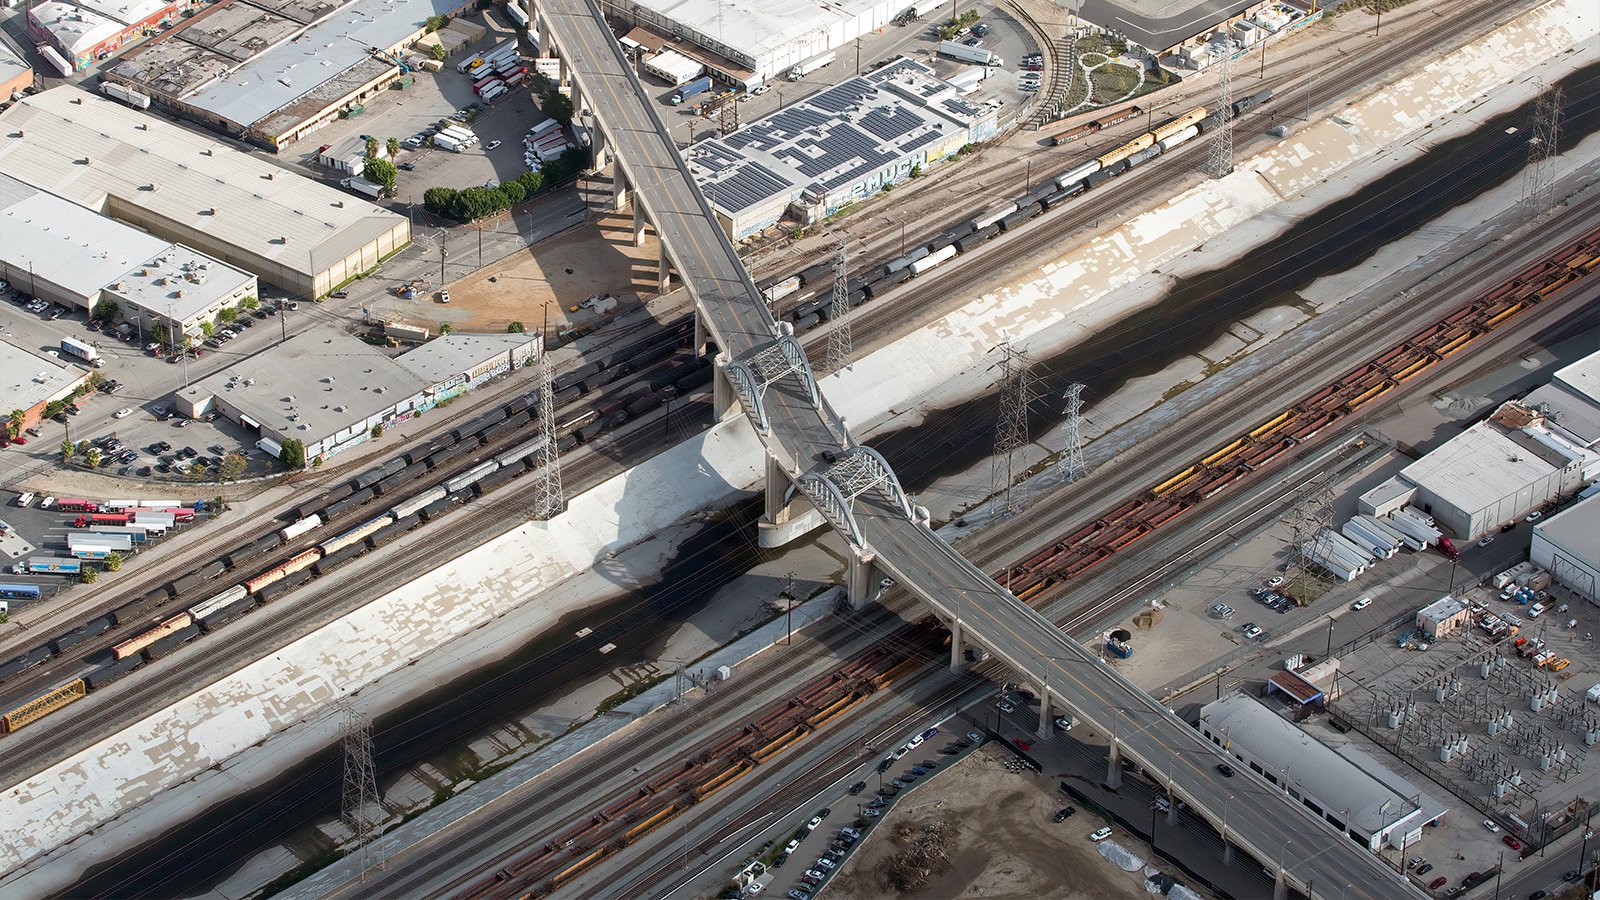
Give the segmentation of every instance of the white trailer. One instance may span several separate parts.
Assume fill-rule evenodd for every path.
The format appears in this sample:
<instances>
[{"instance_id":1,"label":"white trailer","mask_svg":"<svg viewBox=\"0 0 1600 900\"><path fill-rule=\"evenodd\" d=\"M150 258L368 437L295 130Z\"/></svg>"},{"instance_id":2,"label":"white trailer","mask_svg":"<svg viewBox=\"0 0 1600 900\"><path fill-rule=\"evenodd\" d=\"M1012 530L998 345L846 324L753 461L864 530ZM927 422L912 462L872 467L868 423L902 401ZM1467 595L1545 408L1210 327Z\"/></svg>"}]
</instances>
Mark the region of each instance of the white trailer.
<instances>
[{"instance_id":1,"label":"white trailer","mask_svg":"<svg viewBox=\"0 0 1600 900\"><path fill-rule=\"evenodd\" d=\"M1367 565L1374 561L1375 555L1366 547L1346 537L1338 531L1328 529L1329 539L1337 546L1354 555L1363 565Z\"/></svg>"},{"instance_id":2,"label":"white trailer","mask_svg":"<svg viewBox=\"0 0 1600 900\"><path fill-rule=\"evenodd\" d=\"M1341 528L1341 533L1359 546L1370 551L1375 557L1387 559L1393 557L1398 552L1398 543L1376 535L1356 519L1352 518L1344 523Z\"/></svg>"},{"instance_id":3,"label":"white trailer","mask_svg":"<svg viewBox=\"0 0 1600 900\"><path fill-rule=\"evenodd\" d=\"M1352 581L1361 574L1364 569L1349 567L1341 560L1331 555L1320 552L1315 541L1307 541L1302 544L1302 551L1308 559L1325 570L1347 582Z\"/></svg>"},{"instance_id":4,"label":"white trailer","mask_svg":"<svg viewBox=\"0 0 1600 900\"><path fill-rule=\"evenodd\" d=\"M496 82L485 89L481 95L481 99L485 102L492 102L505 94L508 90L506 86L503 82Z\"/></svg>"},{"instance_id":5,"label":"white trailer","mask_svg":"<svg viewBox=\"0 0 1600 900\"><path fill-rule=\"evenodd\" d=\"M1382 520L1368 515L1361 515L1357 517L1366 528L1374 533L1397 543L1401 546L1413 551L1419 551L1425 549L1425 545L1411 537L1393 528Z\"/></svg>"},{"instance_id":6,"label":"white trailer","mask_svg":"<svg viewBox=\"0 0 1600 900\"><path fill-rule=\"evenodd\" d=\"M957 41L941 41L938 47L939 55L965 62L970 62L988 66L998 66L1003 65L1003 59L991 51L981 47L971 47Z\"/></svg>"},{"instance_id":7,"label":"white trailer","mask_svg":"<svg viewBox=\"0 0 1600 900\"><path fill-rule=\"evenodd\" d=\"M1391 527L1403 534L1409 535L1425 547L1434 545L1441 535L1439 531L1413 516L1408 514L1406 510L1402 509L1391 513L1387 520Z\"/></svg>"},{"instance_id":8,"label":"white trailer","mask_svg":"<svg viewBox=\"0 0 1600 900\"><path fill-rule=\"evenodd\" d=\"M379 185L360 177L347 177L340 182L343 187L373 199L381 198L384 189Z\"/></svg>"},{"instance_id":9,"label":"white trailer","mask_svg":"<svg viewBox=\"0 0 1600 900\"><path fill-rule=\"evenodd\" d=\"M1320 530L1314 540L1321 556L1338 560L1347 567L1359 573L1364 571L1371 559L1367 554L1357 551L1341 539L1337 539L1337 533L1325 528Z\"/></svg>"},{"instance_id":10,"label":"white trailer","mask_svg":"<svg viewBox=\"0 0 1600 900\"><path fill-rule=\"evenodd\" d=\"M702 64L684 55L669 49L665 49L650 57L644 64L646 72L666 82L674 88L695 79L703 73L704 69Z\"/></svg>"},{"instance_id":11,"label":"white trailer","mask_svg":"<svg viewBox=\"0 0 1600 900\"><path fill-rule=\"evenodd\" d=\"M819 56L791 67L786 76L788 81L797 81L809 74L833 62L836 58L835 52L830 51Z\"/></svg>"}]
</instances>

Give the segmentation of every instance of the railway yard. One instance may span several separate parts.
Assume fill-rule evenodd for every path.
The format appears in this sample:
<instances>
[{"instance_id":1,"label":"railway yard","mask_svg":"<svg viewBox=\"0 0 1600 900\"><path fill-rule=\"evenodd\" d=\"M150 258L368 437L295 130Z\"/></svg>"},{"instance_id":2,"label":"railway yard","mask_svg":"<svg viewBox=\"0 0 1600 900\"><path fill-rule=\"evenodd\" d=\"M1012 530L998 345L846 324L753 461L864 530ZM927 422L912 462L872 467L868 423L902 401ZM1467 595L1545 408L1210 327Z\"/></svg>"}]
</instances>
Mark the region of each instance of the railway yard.
<instances>
[{"instance_id":1,"label":"railway yard","mask_svg":"<svg viewBox=\"0 0 1600 900\"><path fill-rule=\"evenodd\" d=\"M463 784L409 822L376 808L384 866L365 869L332 838L316 859L276 860L249 890L300 896L608 897L731 896L764 870L760 889L789 898L890 896L884 867L923 833L956 836L945 866L917 890L996 897L974 879L998 864L1023 892L1049 868L1041 848L1064 840L1099 896L1141 893L1141 875L1118 871L1086 836L1109 821L1120 843L1204 896L1249 896L1272 885L1307 894L1281 860L1234 858L1228 826L1198 819L1166 849L1151 848L1139 821L1113 805L1050 821L1063 796L1045 779L1008 787L1017 770L1039 769L1028 704L1006 699L1029 678L985 657L980 634L951 654L951 632L911 591L884 578L870 603L829 616L733 666L714 691L702 681L595 744L485 798ZM223 676L309 636L451 559L540 517L558 453L557 489L569 501L694 436L713 448L726 432L706 424L727 391L681 292L626 310L615 339L586 339L563 351L547 382L508 382L438 425L350 470L309 473L292 502L185 537L181 565L141 566L92 598L70 589L30 611L30 627L0 633L0 734L8 794ZM1393 446L1381 423L1401 402L1437 391L1485 357L1507 357L1592 326L1600 284L1600 198L1573 169L1564 203L1534 228L1489 215L1461 256L1438 255L1350 285L1352 301L1320 311L1315 335L1275 340L1229 362L1227 375L1163 397L1150 435L1128 438L1135 410L1089 446L1090 472L1003 516L949 526L959 552L1074 639L1103 652L1108 627L1225 541L1271 521L1309 481L1360 471ZM962 164L983 178L906 233L848 216L849 265L836 267L829 238L797 235L752 250L746 260L774 318L793 330L821 378L852 376L822 365L847 323L860 356L904 339L1009 277L1200 185L1220 126L1240 150L1270 147L1301 108L1321 112L1529 9L1522 0L1490 0L1454 7L1425 2L1392 18L1410 53L1397 59L1392 41L1352 40L1341 15L1323 38L1339 53L1324 69L1271 59L1223 104L1188 85L1182 97L1149 96L1030 132L1038 152L981 146ZM1429 174L1426 153L1395 163L1395 179L1306 215L1303 253L1279 246L1229 275L1185 285L1184 305L1143 307L1047 363L1048 382L1024 412L1038 435L1064 418L1046 392L1075 381L1108 395L1191 341L1344 269L1340 241L1365 253L1422 227L1519 170L1524 144L1491 118L1449 140ZM251 832L249 799L218 797L182 839L121 836L92 872L65 873L85 839L0 875L0 890L112 896L210 891L239 868L238 846L291 841L288 831ZM903 408L867 425L912 494L987 460L997 399L961 396L947 417L907 423ZM1600 124L1593 54L1569 83L1563 146L1585 141ZM1094 721L1063 737L1039 714L1039 738L1117 771L1114 723ZM381 765L379 784L473 737L432 735ZM937 731L938 756L881 790L903 754ZM819 873L784 843L812 845L804 819L823 805ZM470 680L429 685L417 702L448 708L474 689ZM125 515L109 529L139 521L114 501L81 500L64 518ZM1397 872L1393 895L1444 895L1432 878ZM895 195L910 210L950 187L925 178ZM973 792L994 792L1009 812L984 827ZM1371 691L1341 701L1369 726L1380 719ZM605 664L592 661L548 673L571 688ZM1140 791L1173 794L1160 772L1134 770ZM848 571L848 548L830 535L815 544ZM376 709L378 749L405 740ZM724 499L748 496L746 485L717 472ZM1560 870L1532 858L1518 886ZM648 628L672 629L671 615L639 609ZM1229 847L1224 862L1197 860L1193 847ZM1091 358L1128 328L1127 351ZM579 631L589 645L621 637Z\"/></svg>"}]
</instances>

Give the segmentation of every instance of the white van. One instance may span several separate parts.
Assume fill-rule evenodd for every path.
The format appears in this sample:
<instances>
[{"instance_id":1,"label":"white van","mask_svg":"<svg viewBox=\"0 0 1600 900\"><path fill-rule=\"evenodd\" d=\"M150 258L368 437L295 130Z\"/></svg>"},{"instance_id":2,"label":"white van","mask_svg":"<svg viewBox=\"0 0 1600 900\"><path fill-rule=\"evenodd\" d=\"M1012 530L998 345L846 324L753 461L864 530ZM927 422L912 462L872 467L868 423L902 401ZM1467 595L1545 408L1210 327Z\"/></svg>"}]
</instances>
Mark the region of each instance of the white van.
<instances>
[{"instance_id":1,"label":"white van","mask_svg":"<svg viewBox=\"0 0 1600 900\"><path fill-rule=\"evenodd\" d=\"M17 507L25 508L32 505L36 497L35 493L31 492L23 492L17 498L15 502Z\"/></svg>"},{"instance_id":2,"label":"white van","mask_svg":"<svg viewBox=\"0 0 1600 900\"><path fill-rule=\"evenodd\" d=\"M1545 610L1543 603L1535 603L1527 609L1527 614L1529 618L1538 618Z\"/></svg>"}]
</instances>

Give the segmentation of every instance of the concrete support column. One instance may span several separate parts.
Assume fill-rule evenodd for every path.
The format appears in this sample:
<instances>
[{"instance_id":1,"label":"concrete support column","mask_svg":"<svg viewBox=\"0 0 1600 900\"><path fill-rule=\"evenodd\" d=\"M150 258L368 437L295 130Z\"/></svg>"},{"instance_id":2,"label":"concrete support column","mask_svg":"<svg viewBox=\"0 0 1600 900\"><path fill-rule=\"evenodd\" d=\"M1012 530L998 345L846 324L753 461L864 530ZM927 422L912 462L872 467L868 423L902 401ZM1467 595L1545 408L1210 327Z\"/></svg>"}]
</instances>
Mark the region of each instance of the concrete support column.
<instances>
[{"instance_id":1,"label":"concrete support column","mask_svg":"<svg viewBox=\"0 0 1600 900\"><path fill-rule=\"evenodd\" d=\"M727 353L718 353L714 365L715 371L713 377L714 421L720 421L727 417L738 406L736 394L724 369L731 359Z\"/></svg>"},{"instance_id":2,"label":"concrete support column","mask_svg":"<svg viewBox=\"0 0 1600 900\"><path fill-rule=\"evenodd\" d=\"M1274 887L1273 900L1287 900L1288 892L1287 880L1283 871L1281 870L1277 872L1274 883Z\"/></svg>"},{"instance_id":3,"label":"concrete support column","mask_svg":"<svg viewBox=\"0 0 1600 900\"><path fill-rule=\"evenodd\" d=\"M852 551L847 572L847 592L848 600L852 608L859 609L874 598L876 589L875 560L875 552L868 548Z\"/></svg>"},{"instance_id":4,"label":"concrete support column","mask_svg":"<svg viewBox=\"0 0 1600 900\"><path fill-rule=\"evenodd\" d=\"M950 625L951 643L950 670L953 674L962 672L965 666L964 653L964 629L960 620L956 619Z\"/></svg>"},{"instance_id":5,"label":"concrete support column","mask_svg":"<svg viewBox=\"0 0 1600 900\"><path fill-rule=\"evenodd\" d=\"M658 261L658 293L664 294L670 290L671 282L671 265L667 253L667 242L663 239L659 242ZM699 341L700 330L701 326L697 316L697 347L704 347L704 342Z\"/></svg>"},{"instance_id":6,"label":"concrete support column","mask_svg":"<svg viewBox=\"0 0 1600 900\"><path fill-rule=\"evenodd\" d=\"M1235 852L1233 843L1224 836L1223 845L1223 861L1225 865L1232 865L1234 861L1234 856Z\"/></svg>"},{"instance_id":7,"label":"concrete support column","mask_svg":"<svg viewBox=\"0 0 1600 900\"><path fill-rule=\"evenodd\" d=\"M540 58L553 58L557 55L551 43L551 39L547 22L542 14L537 14L536 19L536 29L539 46L538 54Z\"/></svg>"},{"instance_id":8,"label":"concrete support column","mask_svg":"<svg viewBox=\"0 0 1600 900\"><path fill-rule=\"evenodd\" d=\"M1179 817L1178 798L1169 788L1167 794L1169 801L1169 806L1166 817L1169 826L1177 826Z\"/></svg>"},{"instance_id":9,"label":"concrete support column","mask_svg":"<svg viewBox=\"0 0 1600 900\"><path fill-rule=\"evenodd\" d=\"M596 172L603 171L609 163L609 149L605 130L597 123L590 129L591 139L591 162L592 170ZM576 83L574 89L575 105L577 93Z\"/></svg>"},{"instance_id":10,"label":"concrete support column","mask_svg":"<svg viewBox=\"0 0 1600 900\"><path fill-rule=\"evenodd\" d=\"M1049 739L1052 735L1052 708L1051 697L1048 689L1044 689L1039 692L1040 702L1040 709L1037 736L1041 739Z\"/></svg>"},{"instance_id":11,"label":"concrete support column","mask_svg":"<svg viewBox=\"0 0 1600 900\"><path fill-rule=\"evenodd\" d=\"M1122 786L1122 772L1120 744L1114 739L1109 749L1107 775L1105 781L1107 788L1118 789Z\"/></svg>"},{"instance_id":12,"label":"concrete support column","mask_svg":"<svg viewBox=\"0 0 1600 900\"><path fill-rule=\"evenodd\" d=\"M765 505L762 524L783 525L790 517L790 506L785 502L789 483L788 474L776 457L769 453L766 456L765 476Z\"/></svg>"},{"instance_id":13,"label":"concrete support column","mask_svg":"<svg viewBox=\"0 0 1600 900\"><path fill-rule=\"evenodd\" d=\"M619 163L612 166L613 206L613 212L621 212L627 209L629 201L629 185Z\"/></svg>"},{"instance_id":14,"label":"concrete support column","mask_svg":"<svg viewBox=\"0 0 1600 900\"><path fill-rule=\"evenodd\" d=\"M642 204L638 203L633 203L633 246L642 246L644 242L646 222L645 213Z\"/></svg>"}]
</instances>

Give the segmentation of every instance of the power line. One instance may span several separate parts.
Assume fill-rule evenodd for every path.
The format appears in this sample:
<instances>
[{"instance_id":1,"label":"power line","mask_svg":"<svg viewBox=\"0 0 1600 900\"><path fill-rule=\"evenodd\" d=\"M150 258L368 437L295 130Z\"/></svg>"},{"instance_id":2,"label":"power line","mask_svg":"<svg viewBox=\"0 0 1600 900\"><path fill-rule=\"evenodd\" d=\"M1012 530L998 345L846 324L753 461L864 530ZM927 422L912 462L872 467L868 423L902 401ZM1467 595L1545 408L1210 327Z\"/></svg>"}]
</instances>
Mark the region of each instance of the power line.
<instances>
[{"instance_id":1,"label":"power line","mask_svg":"<svg viewBox=\"0 0 1600 900\"><path fill-rule=\"evenodd\" d=\"M853 342L849 314L850 309L848 285L846 273L848 260L845 234L841 232L837 236L833 270L834 274L832 303L830 317L833 327L829 334L825 369L833 372L853 366Z\"/></svg>"},{"instance_id":2,"label":"power line","mask_svg":"<svg viewBox=\"0 0 1600 900\"><path fill-rule=\"evenodd\" d=\"M1078 382L1069 386L1064 396L1066 421L1066 443L1058 462L1058 468L1065 482L1071 482L1087 472L1082 450L1082 439L1080 427L1083 402L1081 395L1086 386Z\"/></svg>"},{"instance_id":3,"label":"power line","mask_svg":"<svg viewBox=\"0 0 1600 900\"><path fill-rule=\"evenodd\" d=\"M539 376L541 445L542 450L539 468L535 474L535 505L532 517L538 520L549 520L563 511L566 506L563 488L556 434L556 418L553 383L554 368L550 353L544 343L549 328L546 319L546 328L541 333Z\"/></svg>"},{"instance_id":4,"label":"power line","mask_svg":"<svg viewBox=\"0 0 1600 900\"><path fill-rule=\"evenodd\" d=\"M1224 54L1219 63L1218 86L1217 113L1219 120L1213 132L1210 148L1209 171L1215 178L1225 176L1233 171L1233 103L1231 77L1233 45L1225 42L1222 46Z\"/></svg>"},{"instance_id":5,"label":"power line","mask_svg":"<svg viewBox=\"0 0 1600 900\"><path fill-rule=\"evenodd\" d=\"M995 513L1002 516L1017 511L1022 504L1022 498L1014 495L1016 475L1016 453L1030 443L1027 415L1030 402L1034 399L1029 359L1009 343L1001 344L1000 410L994 453L991 462L991 498L997 506Z\"/></svg>"}]
</instances>

